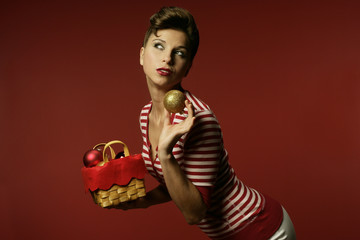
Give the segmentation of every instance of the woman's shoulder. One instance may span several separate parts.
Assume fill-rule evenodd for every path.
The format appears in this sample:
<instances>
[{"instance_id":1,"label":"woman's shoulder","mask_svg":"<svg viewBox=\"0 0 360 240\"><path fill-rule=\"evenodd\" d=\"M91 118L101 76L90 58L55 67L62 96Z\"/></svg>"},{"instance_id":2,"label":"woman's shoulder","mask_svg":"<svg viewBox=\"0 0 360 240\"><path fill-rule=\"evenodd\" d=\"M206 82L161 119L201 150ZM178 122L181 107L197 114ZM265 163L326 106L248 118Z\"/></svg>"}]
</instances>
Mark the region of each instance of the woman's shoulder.
<instances>
[{"instance_id":1,"label":"woman's shoulder","mask_svg":"<svg viewBox=\"0 0 360 240\"><path fill-rule=\"evenodd\" d=\"M142 113L149 112L151 109L152 103L150 100L150 102L142 107L141 112Z\"/></svg>"},{"instance_id":2,"label":"woman's shoulder","mask_svg":"<svg viewBox=\"0 0 360 240\"><path fill-rule=\"evenodd\" d=\"M211 111L210 107L203 101L190 92L186 90L185 89L184 93L186 97L186 99L190 101L194 107L195 111Z\"/></svg>"},{"instance_id":3,"label":"woman's shoulder","mask_svg":"<svg viewBox=\"0 0 360 240\"><path fill-rule=\"evenodd\" d=\"M214 113L211 109L208 104L207 104L199 98L190 92L186 90L184 92L186 99L190 101L194 107L196 117L198 115L211 115L215 118L216 118Z\"/></svg>"},{"instance_id":4,"label":"woman's shoulder","mask_svg":"<svg viewBox=\"0 0 360 240\"><path fill-rule=\"evenodd\" d=\"M196 127L200 127L209 128L209 127L214 128L219 128L220 130L220 126L217 118L214 113L211 109L206 103L196 96L188 91L184 91L184 93L187 99L193 104L195 112L195 116L196 118L194 126Z\"/></svg>"},{"instance_id":5,"label":"woman's shoulder","mask_svg":"<svg viewBox=\"0 0 360 240\"><path fill-rule=\"evenodd\" d=\"M152 103L153 102L150 102L144 106L143 107L140 112L139 119L140 123L145 124L146 126L147 122L147 119L151 109Z\"/></svg>"}]
</instances>

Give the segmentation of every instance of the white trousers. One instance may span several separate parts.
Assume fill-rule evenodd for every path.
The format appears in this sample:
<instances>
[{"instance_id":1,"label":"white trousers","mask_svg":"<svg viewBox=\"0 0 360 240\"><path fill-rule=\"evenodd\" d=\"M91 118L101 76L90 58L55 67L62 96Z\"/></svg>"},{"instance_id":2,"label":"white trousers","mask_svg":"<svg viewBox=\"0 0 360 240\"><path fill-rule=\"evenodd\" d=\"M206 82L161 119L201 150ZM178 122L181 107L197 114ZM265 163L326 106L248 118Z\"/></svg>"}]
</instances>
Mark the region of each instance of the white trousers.
<instances>
[{"instance_id":1,"label":"white trousers","mask_svg":"<svg viewBox=\"0 0 360 240\"><path fill-rule=\"evenodd\" d=\"M292 222L288 214L284 208L282 208L283 210L283 219L282 223L279 228L269 240L296 240L296 235L294 227Z\"/></svg>"}]
</instances>

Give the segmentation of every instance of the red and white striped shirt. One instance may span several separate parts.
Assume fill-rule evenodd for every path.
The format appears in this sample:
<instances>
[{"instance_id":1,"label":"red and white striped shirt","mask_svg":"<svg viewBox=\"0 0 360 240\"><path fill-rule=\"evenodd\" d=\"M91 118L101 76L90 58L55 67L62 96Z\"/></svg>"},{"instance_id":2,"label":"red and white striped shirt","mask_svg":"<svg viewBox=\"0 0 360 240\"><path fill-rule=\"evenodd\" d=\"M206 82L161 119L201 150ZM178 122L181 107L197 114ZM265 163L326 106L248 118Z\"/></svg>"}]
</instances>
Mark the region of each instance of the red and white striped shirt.
<instances>
[{"instance_id":1,"label":"red and white striped shirt","mask_svg":"<svg viewBox=\"0 0 360 240\"><path fill-rule=\"evenodd\" d=\"M206 217L198 224L201 230L213 239L221 239L240 231L248 225L259 213L264 208L265 200L264 196L255 190L243 184L236 176L234 170L230 165L228 161L228 155L223 145L222 133L218 121L208 105L203 102L186 90L184 93L186 97L194 106L196 119L193 127L189 133L183 135L173 148L173 155L189 180L198 188L208 206ZM143 146L142 155L148 172L161 183L166 185L163 175L160 161L156 154L156 159L152 160L150 156L150 144L148 136L148 119L152 104L151 102L142 109L140 117L140 124L143 140ZM188 113L186 107L183 114L172 114L171 118L172 124L178 124L186 118Z\"/></svg>"}]
</instances>

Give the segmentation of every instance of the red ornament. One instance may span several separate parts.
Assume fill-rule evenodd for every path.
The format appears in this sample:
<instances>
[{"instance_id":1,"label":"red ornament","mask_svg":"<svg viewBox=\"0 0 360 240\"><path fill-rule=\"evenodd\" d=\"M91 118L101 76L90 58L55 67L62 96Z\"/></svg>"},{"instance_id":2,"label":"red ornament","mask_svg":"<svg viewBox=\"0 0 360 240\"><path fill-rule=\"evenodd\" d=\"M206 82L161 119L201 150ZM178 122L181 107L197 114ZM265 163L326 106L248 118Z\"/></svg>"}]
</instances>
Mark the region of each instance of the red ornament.
<instances>
[{"instance_id":1,"label":"red ornament","mask_svg":"<svg viewBox=\"0 0 360 240\"><path fill-rule=\"evenodd\" d=\"M94 149L90 150L88 150L85 154L83 158L83 160L85 167L93 167L97 165L98 163L103 161L103 155L101 151Z\"/></svg>"}]
</instances>

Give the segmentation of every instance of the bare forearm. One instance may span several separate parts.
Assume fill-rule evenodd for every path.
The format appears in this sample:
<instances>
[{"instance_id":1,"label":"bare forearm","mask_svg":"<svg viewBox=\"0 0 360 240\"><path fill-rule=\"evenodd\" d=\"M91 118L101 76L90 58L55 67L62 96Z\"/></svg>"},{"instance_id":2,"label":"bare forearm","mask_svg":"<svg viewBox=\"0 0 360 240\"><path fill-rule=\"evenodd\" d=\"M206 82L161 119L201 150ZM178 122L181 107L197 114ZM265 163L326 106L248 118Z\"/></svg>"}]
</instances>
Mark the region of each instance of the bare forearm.
<instances>
[{"instance_id":1,"label":"bare forearm","mask_svg":"<svg viewBox=\"0 0 360 240\"><path fill-rule=\"evenodd\" d=\"M195 224L201 221L204 216L206 211L206 207L198 190L193 184L185 175L179 166L172 154L160 154L159 156L161 163L165 181L167 186L168 191L171 197L174 202L178 207L184 216L186 220L189 224Z\"/></svg>"},{"instance_id":2,"label":"bare forearm","mask_svg":"<svg viewBox=\"0 0 360 240\"><path fill-rule=\"evenodd\" d=\"M164 186L160 184L159 186L147 193L145 199L148 203L148 207L149 206L155 205L171 201L171 198L169 194Z\"/></svg>"}]
</instances>

